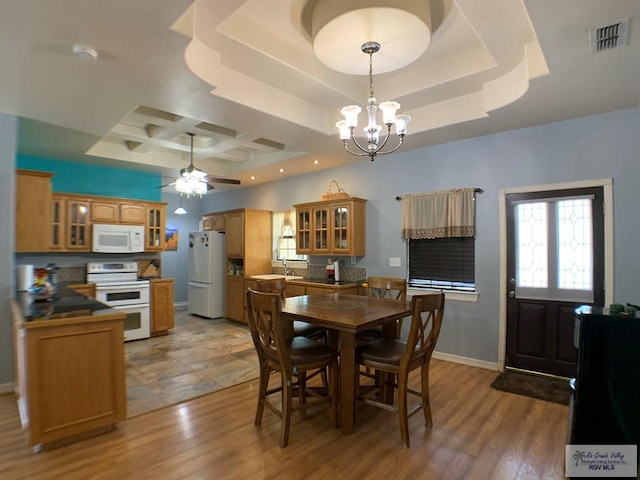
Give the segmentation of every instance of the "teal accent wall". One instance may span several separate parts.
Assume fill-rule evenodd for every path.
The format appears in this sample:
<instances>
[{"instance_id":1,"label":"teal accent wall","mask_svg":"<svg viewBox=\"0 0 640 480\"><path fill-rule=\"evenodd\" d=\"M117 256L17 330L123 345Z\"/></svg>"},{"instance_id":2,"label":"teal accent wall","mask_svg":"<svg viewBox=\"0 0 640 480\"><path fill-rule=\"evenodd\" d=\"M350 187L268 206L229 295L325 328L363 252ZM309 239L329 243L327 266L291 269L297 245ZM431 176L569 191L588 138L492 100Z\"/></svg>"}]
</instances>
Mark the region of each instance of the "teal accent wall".
<instances>
[{"instance_id":1,"label":"teal accent wall","mask_svg":"<svg viewBox=\"0 0 640 480\"><path fill-rule=\"evenodd\" d=\"M161 188L155 188L161 185L162 179L160 174L110 167L21 155L17 155L16 164L17 168L55 173L52 179L53 192L71 193L154 201L161 201Z\"/></svg>"}]
</instances>

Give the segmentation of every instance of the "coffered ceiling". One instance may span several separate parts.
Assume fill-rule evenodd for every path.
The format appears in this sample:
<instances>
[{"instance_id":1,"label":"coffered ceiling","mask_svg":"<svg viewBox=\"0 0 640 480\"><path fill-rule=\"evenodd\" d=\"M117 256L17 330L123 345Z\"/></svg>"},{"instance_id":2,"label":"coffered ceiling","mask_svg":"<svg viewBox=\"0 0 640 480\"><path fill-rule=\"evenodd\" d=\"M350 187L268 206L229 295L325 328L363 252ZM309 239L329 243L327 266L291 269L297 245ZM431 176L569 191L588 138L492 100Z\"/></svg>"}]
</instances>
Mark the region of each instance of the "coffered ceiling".
<instances>
[{"instance_id":1,"label":"coffered ceiling","mask_svg":"<svg viewBox=\"0 0 640 480\"><path fill-rule=\"evenodd\" d=\"M340 44L328 51L352 71L345 73L329 68L314 55L311 15L319 0L136 0L56 0L3 1L0 18L0 111L20 117L19 150L22 154L176 174L189 163L190 140L186 132L195 132L194 164L215 177L240 178L243 186L367 159L346 154L334 128L342 105L365 105L368 94L368 57L348 43L359 40L355 30L340 37ZM638 0L523 0L430 0L430 42L427 50L409 65L395 70L392 41L373 57L374 85L377 100L397 100L412 118L403 151L523 127L638 106L640 99L640 44L634 28L640 14ZM620 47L591 53L589 30L629 19L628 35ZM97 51L97 60L81 60L71 52L75 44L88 45ZM242 187L221 185L216 190Z\"/></svg>"}]
</instances>

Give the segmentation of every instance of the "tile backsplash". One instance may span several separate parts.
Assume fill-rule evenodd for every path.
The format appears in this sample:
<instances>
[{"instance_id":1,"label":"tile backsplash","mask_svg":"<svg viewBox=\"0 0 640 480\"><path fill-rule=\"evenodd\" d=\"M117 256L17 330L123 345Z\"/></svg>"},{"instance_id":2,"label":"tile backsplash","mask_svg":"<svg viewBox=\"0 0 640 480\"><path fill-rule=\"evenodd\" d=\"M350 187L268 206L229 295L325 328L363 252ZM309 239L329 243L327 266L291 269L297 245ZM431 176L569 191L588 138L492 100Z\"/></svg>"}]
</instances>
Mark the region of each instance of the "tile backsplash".
<instances>
[{"instance_id":1,"label":"tile backsplash","mask_svg":"<svg viewBox=\"0 0 640 480\"><path fill-rule=\"evenodd\" d=\"M308 269L288 269L291 275L302 276L306 279L321 280L326 280L326 265L308 265ZM340 265L340 280L358 282L365 281L366 277L366 268L360 267L344 266ZM272 267L272 273L277 274L284 274L284 268L280 267Z\"/></svg>"}]
</instances>

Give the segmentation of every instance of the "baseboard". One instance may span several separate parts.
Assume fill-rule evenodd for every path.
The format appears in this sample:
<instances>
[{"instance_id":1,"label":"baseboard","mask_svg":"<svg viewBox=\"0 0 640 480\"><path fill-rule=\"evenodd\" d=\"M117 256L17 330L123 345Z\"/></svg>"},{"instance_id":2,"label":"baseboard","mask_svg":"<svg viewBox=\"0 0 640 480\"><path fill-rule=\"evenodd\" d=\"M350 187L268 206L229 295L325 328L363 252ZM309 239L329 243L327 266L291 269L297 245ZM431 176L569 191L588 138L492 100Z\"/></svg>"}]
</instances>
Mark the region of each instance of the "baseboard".
<instances>
[{"instance_id":1,"label":"baseboard","mask_svg":"<svg viewBox=\"0 0 640 480\"><path fill-rule=\"evenodd\" d=\"M498 371L498 366L496 362L490 362L472 358L434 351L431 357L437 359L470 366L477 367L494 371Z\"/></svg>"},{"instance_id":2,"label":"baseboard","mask_svg":"<svg viewBox=\"0 0 640 480\"><path fill-rule=\"evenodd\" d=\"M182 310L187 308L187 302L175 302L174 305L174 309L178 310L176 309Z\"/></svg>"},{"instance_id":3,"label":"baseboard","mask_svg":"<svg viewBox=\"0 0 640 480\"><path fill-rule=\"evenodd\" d=\"M3 394L14 393L14 391L15 387L13 382L12 382L4 384L0 384L0 394Z\"/></svg>"}]
</instances>

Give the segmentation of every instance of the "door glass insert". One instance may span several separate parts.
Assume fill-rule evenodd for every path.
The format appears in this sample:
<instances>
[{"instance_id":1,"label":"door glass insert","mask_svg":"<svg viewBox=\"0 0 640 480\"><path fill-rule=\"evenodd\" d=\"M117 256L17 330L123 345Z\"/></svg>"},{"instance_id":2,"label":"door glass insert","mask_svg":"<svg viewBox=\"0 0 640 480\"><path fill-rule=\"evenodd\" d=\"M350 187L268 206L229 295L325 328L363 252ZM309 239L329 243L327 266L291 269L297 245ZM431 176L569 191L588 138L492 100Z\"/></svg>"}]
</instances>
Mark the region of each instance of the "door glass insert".
<instances>
[{"instance_id":1,"label":"door glass insert","mask_svg":"<svg viewBox=\"0 0 640 480\"><path fill-rule=\"evenodd\" d=\"M516 295L520 298L545 299L582 302L593 302L593 220L592 216L593 198L589 197L570 198L527 201L514 205L515 220L516 250L515 254L516 270Z\"/></svg>"},{"instance_id":2,"label":"door glass insert","mask_svg":"<svg viewBox=\"0 0 640 480\"><path fill-rule=\"evenodd\" d=\"M520 204L516 206L517 230L517 251L516 262L518 287L527 287L546 288L548 283L547 232L547 204L541 202Z\"/></svg>"},{"instance_id":3,"label":"door glass insert","mask_svg":"<svg viewBox=\"0 0 640 480\"><path fill-rule=\"evenodd\" d=\"M564 289L592 290L593 286L592 269L592 236L591 199L562 200L557 203L559 229L558 234L558 287Z\"/></svg>"}]
</instances>

